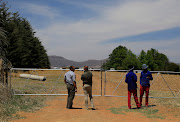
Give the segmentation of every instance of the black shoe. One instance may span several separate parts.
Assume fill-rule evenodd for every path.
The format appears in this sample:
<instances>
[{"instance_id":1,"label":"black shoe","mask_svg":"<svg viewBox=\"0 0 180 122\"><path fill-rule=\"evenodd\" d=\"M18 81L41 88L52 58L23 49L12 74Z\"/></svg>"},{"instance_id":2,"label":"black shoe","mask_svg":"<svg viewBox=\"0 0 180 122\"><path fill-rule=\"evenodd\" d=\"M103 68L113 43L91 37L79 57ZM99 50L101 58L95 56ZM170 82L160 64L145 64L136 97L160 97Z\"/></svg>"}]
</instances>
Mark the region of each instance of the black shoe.
<instances>
[{"instance_id":1,"label":"black shoe","mask_svg":"<svg viewBox=\"0 0 180 122\"><path fill-rule=\"evenodd\" d=\"M94 108L92 108L92 110L97 110Z\"/></svg>"},{"instance_id":2,"label":"black shoe","mask_svg":"<svg viewBox=\"0 0 180 122\"><path fill-rule=\"evenodd\" d=\"M68 109L73 109L73 107L69 107Z\"/></svg>"}]
</instances>

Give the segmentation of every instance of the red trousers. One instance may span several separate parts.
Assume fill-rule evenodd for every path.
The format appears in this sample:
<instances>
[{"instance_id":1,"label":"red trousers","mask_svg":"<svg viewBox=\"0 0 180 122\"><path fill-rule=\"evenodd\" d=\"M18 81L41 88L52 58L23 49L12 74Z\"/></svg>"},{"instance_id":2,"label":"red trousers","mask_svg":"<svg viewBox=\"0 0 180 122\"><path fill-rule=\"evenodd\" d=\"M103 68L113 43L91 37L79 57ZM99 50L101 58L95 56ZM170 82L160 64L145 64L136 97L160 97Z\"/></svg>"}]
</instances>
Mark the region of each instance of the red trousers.
<instances>
[{"instance_id":1,"label":"red trousers","mask_svg":"<svg viewBox=\"0 0 180 122\"><path fill-rule=\"evenodd\" d=\"M149 90L149 86L141 86L140 84L140 103L142 106L142 98L144 94L144 90L146 93L145 105L148 106L148 102Z\"/></svg>"},{"instance_id":2,"label":"red trousers","mask_svg":"<svg viewBox=\"0 0 180 122\"><path fill-rule=\"evenodd\" d=\"M128 108L131 109L131 93L133 93L134 99L136 103L138 109L139 107L140 109L140 103L139 105L137 94L137 90L128 90Z\"/></svg>"}]
</instances>

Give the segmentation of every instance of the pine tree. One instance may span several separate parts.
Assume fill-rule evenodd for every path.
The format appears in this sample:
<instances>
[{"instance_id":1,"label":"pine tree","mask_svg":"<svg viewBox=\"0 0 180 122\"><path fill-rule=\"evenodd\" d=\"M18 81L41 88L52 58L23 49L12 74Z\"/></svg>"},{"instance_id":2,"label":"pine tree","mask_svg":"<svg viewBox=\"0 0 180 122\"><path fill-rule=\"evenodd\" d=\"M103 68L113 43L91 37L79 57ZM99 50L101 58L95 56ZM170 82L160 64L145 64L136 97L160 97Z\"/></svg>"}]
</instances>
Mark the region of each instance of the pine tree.
<instances>
[{"instance_id":1,"label":"pine tree","mask_svg":"<svg viewBox=\"0 0 180 122\"><path fill-rule=\"evenodd\" d=\"M8 5L4 2L0 1L0 20L2 20L2 23L0 27L4 28L5 32L6 32L7 42L9 43L8 47L6 47L2 48L7 50L6 56L12 63L13 67L30 68L50 68L50 65L48 57L46 53L46 51L41 43L37 37L35 37L34 32L29 22L24 18L20 17L19 13L18 12L12 13L7 10L10 9L5 6Z\"/></svg>"}]
</instances>

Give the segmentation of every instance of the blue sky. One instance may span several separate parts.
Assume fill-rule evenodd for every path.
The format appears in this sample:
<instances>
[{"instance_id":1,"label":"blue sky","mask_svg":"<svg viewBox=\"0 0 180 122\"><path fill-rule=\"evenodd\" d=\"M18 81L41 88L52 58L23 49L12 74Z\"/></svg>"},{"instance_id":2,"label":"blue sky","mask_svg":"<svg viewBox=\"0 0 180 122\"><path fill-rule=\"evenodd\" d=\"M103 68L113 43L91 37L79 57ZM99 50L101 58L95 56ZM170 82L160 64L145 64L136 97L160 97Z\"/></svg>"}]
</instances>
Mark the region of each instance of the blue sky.
<instances>
[{"instance_id":1,"label":"blue sky","mask_svg":"<svg viewBox=\"0 0 180 122\"><path fill-rule=\"evenodd\" d=\"M83 61L91 59L96 59L98 60L107 58L114 48L120 45L125 46L138 56L141 50L147 51L152 48L157 49L161 53L166 54L170 60L176 63L180 63L180 17L179 13L180 9L180 0L3 0L8 2L8 6L10 6L10 11L14 12L18 11L20 15L28 20L31 24L34 30L47 51L48 55L53 55L62 56L65 58L76 61Z\"/></svg>"}]
</instances>

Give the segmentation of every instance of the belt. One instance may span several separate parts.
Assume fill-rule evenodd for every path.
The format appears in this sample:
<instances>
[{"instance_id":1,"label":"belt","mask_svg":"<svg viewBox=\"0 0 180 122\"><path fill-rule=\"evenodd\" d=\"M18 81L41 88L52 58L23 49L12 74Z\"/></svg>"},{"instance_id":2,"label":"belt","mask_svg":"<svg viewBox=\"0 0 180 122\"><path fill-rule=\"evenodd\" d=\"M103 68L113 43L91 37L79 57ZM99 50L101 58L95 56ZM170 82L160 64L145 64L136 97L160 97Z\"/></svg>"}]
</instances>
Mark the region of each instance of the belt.
<instances>
[{"instance_id":1,"label":"belt","mask_svg":"<svg viewBox=\"0 0 180 122\"><path fill-rule=\"evenodd\" d=\"M75 86L73 84L67 83L66 84L72 85Z\"/></svg>"}]
</instances>

